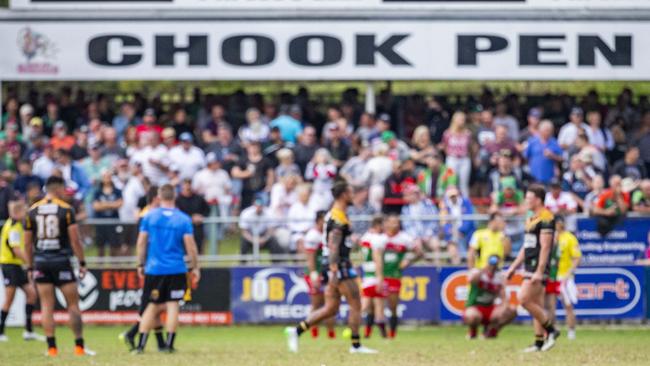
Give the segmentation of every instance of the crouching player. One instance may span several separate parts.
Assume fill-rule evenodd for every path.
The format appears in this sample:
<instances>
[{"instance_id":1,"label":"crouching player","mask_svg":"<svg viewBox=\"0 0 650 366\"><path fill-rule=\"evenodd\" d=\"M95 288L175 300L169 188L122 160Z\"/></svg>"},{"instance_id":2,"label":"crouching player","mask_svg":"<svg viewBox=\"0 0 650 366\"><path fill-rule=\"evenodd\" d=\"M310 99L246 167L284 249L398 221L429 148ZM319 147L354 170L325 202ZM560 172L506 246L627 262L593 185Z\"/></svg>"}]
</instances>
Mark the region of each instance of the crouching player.
<instances>
[{"instance_id":1,"label":"crouching player","mask_svg":"<svg viewBox=\"0 0 650 366\"><path fill-rule=\"evenodd\" d=\"M485 328L484 334L486 338L494 338L502 327L511 322L516 316L516 310L509 304L505 290L505 277L499 269L500 258L496 255L493 255L488 258L487 266L482 270L476 269L471 270L469 274L470 291L465 305L465 309L463 317L464 322L469 326L469 330L468 339L476 339L478 328L482 324ZM501 300L500 304L496 304L497 299Z\"/></svg>"},{"instance_id":2,"label":"crouching player","mask_svg":"<svg viewBox=\"0 0 650 366\"><path fill-rule=\"evenodd\" d=\"M323 255L323 230L325 222L326 211L319 211L316 215L315 226L310 229L305 235L303 242L303 248L307 261L307 265L305 279L308 285L311 304L311 313L321 308L325 303L322 283L321 278ZM328 330L328 336L331 340L335 338L335 317L331 317L324 321ZM318 327L314 325L311 329L312 338L318 338Z\"/></svg>"},{"instance_id":3,"label":"crouching player","mask_svg":"<svg viewBox=\"0 0 650 366\"><path fill-rule=\"evenodd\" d=\"M384 221L384 228L387 242L385 246L384 253L383 273L385 278L384 282L386 287L388 307L391 313L389 324L390 327L389 334L390 339L395 337L398 324L398 318L397 309L399 302L399 297L401 286L402 271L420 258L423 254L419 243L401 229L399 216L395 215L390 215ZM407 256L410 251L413 255Z\"/></svg>"},{"instance_id":4,"label":"crouching player","mask_svg":"<svg viewBox=\"0 0 650 366\"><path fill-rule=\"evenodd\" d=\"M383 221L383 217L377 216L371 222L371 226L367 232L360 239L361 250L363 254L364 260L362 267L363 271L362 288L362 311L366 317L366 324L364 334L365 338L369 338L372 332L373 324L377 325L383 338L387 337L384 312L386 295L385 290L383 271L383 259L387 238L382 232Z\"/></svg>"}]
</instances>

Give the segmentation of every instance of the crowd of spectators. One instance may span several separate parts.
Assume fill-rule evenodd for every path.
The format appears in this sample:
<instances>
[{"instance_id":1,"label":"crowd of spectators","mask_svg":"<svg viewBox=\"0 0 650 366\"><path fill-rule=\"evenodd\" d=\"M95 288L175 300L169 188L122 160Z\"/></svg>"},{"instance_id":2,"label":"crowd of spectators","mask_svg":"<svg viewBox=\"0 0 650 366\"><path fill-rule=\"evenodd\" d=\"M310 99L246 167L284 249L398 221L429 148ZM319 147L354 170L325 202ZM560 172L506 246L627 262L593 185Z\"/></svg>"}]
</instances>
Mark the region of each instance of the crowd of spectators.
<instances>
[{"instance_id":1,"label":"crowd of spectators","mask_svg":"<svg viewBox=\"0 0 650 366\"><path fill-rule=\"evenodd\" d=\"M207 215L241 215L242 251L249 253L253 231L262 236L263 242L275 252L295 251L317 211L326 210L333 200L329 189L340 176L352 184L354 193L350 214L369 215L378 212L445 216L442 222L404 222L405 229L433 251L448 250L453 263L461 260L476 224L455 218L463 214L500 211L506 218L524 214L523 192L530 183L539 182L548 187L546 206L561 215L582 212L602 218L602 234L628 212L650 213L650 104L646 96L635 97L629 88L622 90L614 103L606 103L594 90L583 96L558 95L526 96L511 94L498 98L489 89L476 96L395 96L385 89L377 96L377 113L365 112L357 90L346 90L336 105L322 105L302 87L295 95L285 93L272 98L257 94L203 95L196 89L191 102L164 104L159 97L146 98L138 93L119 105L110 96L65 88L57 92L41 94L33 90L21 97L12 89L3 103L0 138L0 220L7 219L7 202L18 195L33 203L39 197L44 180L54 174L64 178L71 202L77 207L80 218L102 218L134 223L150 188L169 182L179 187L179 207L189 213L198 228ZM130 229L117 225L98 230L96 238L115 255L123 252ZM523 225L509 220L504 231L516 244L523 234ZM261 227L249 224L251 217L264 216L291 223ZM354 223L355 239L364 231L368 223ZM197 241L203 243L203 234L197 234Z\"/></svg>"}]
</instances>

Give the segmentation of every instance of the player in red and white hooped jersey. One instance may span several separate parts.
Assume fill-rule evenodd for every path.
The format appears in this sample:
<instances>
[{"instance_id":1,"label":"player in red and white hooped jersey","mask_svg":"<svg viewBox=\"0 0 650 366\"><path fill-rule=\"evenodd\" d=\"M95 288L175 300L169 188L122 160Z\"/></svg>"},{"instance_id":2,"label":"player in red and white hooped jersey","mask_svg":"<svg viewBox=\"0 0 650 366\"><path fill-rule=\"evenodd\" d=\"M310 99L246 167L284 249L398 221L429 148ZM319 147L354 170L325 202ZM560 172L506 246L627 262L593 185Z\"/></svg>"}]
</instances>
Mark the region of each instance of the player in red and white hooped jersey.
<instances>
[{"instance_id":1,"label":"player in red and white hooped jersey","mask_svg":"<svg viewBox=\"0 0 650 366\"><path fill-rule=\"evenodd\" d=\"M363 268L362 285L362 311L365 316L366 322L364 337L369 338L372 332L373 324L377 325L383 338L387 337L384 311L386 294L383 272L383 259L387 238L383 231L383 216L375 216L371 222L370 228L359 240L363 257L362 270Z\"/></svg>"},{"instance_id":2,"label":"player in red and white hooped jersey","mask_svg":"<svg viewBox=\"0 0 650 366\"><path fill-rule=\"evenodd\" d=\"M307 261L307 265L305 269L305 280L308 286L311 305L311 313L324 305L324 298L323 287L321 279L322 265L323 240L324 236L323 233L325 221L326 211L318 211L316 215L315 224L305 235L302 241L302 247ZM335 317L326 320L325 323L328 330L328 337L331 339L335 338ZM311 329L312 338L318 338L318 327L314 325Z\"/></svg>"}]
</instances>

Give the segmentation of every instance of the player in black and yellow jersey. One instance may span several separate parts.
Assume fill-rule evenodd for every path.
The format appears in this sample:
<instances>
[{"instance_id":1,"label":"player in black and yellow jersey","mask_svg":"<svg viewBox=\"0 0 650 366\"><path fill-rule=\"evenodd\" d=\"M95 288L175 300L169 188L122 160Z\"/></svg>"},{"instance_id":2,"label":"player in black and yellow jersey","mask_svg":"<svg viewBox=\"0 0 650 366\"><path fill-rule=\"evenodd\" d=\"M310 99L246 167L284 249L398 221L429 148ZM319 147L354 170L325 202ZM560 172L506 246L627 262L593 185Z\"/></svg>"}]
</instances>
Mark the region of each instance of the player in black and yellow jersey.
<instances>
[{"instance_id":1,"label":"player in black and yellow jersey","mask_svg":"<svg viewBox=\"0 0 650 366\"><path fill-rule=\"evenodd\" d=\"M45 341L45 337L33 332L32 318L32 314L37 298L33 283L29 279L27 273L23 267L26 262L26 257L24 249L24 236L23 221L25 217L26 207L24 201L11 201L8 206L10 217L5 221L0 234L0 265L3 275L5 291L5 297L0 314L0 342L5 342L9 339L4 333L6 321L17 290L18 288L22 289L26 296L25 314L26 320L23 335L23 340L36 340Z\"/></svg>"},{"instance_id":2,"label":"player in black and yellow jersey","mask_svg":"<svg viewBox=\"0 0 650 366\"><path fill-rule=\"evenodd\" d=\"M550 273L550 258L553 250L555 230L555 219L553 214L543 206L546 193L544 187L537 185L530 185L525 197L528 208L528 217L526 218L524 243L517 257L508 270L506 278L510 279L520 265L524 263L524 278L518 296L519 303L532 315L535 334L535 343L523 351L527 352L546 351L553 347L560 334L553 325L552 321L544 309L545 284Z\"/></svg>"},{"instance_id":3,"label":"player in black and yellow jersey","mask_svg":"<svg viewBox=\"0 0 650 366\"><path fill-rule=\"evenodd\" d=\"M361 318L361 304L359 287L355 280L357 276L350 260L350 253L353 245L347 240L351 232L350 223L346 214L346 210L350 203L352 194L349 185L344 181L337 181L332 188L332 194L335 200L331 209L325 217L324 240L325 246L323 252L323 281L326 285L325 292L325 305L316 311L310 314L306 320L300 322L297 327L289 327L284 330L287 337L289 350L294 353L298 352L298 337L314 325L337 314L340 306L341 296L345 297L350 307L350 311L348 319L348 324L352 334L351 339L353 343L349 353L377 353L377 351L361 346L360 342L359 329Z\"/></svg>"},{"instance_id":4,"label":"player in black and yellow jersey","mask_svg":"<svg viewBox=\"0 0 650 366\"><path fill-rule=\"evenodd\" d=\"M83 336L83 329L76 277L71 264L71 258L75 255L79 262L79 276L82 280L87 271L82 247L76 222L74 209L61 199L64 193L64 180L59 177L49 177L46 183L47 195L31 207L25 219L25 247L28 270L32 272L41 302L42 322L48 346L48 356L54 356L58 354L55 338L54 307L56 302L55 297L55 288L59 288L64 296L70 320L70 326L75 336L74 355L95 355L92 351L85 348Z\"/></svg>"}]
</instances>

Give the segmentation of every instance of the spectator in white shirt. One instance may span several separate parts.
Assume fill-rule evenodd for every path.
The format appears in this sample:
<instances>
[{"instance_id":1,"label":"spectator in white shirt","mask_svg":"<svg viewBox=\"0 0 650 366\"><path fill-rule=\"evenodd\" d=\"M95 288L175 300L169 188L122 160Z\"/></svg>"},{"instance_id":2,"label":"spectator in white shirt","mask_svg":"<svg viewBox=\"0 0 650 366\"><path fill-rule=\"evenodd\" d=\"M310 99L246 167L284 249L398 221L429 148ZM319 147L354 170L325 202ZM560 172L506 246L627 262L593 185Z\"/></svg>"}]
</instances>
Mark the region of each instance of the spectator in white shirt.
<instances>
[{"instance_id":1,"label":"spectator in white shirt","mask_svg":"<svg viewBox=\"0 0 650 366\"><path fill-rule=\"evenodd\" d=\"M266 142L270 133L270 129L267 123L262 120L260 111L256 108L249 108L246 112L246 118L247 124L241 127L238 132L239 139L244 142L256 141L257 142Z\"/></svg>"},{"instance_id":2,"label":"spectator in white shirt","mask_svg":"<svg viewBox=\"0 0 650 366\"><path fill-rule=\"evenodd\" d=\"M273 254L284 254L285 250L277 241L274 236L276 223L271 222L274 218L270 210L264 206L263 197L259 196L254 199L253 204L242 211L240 215L239 226L241 233L240 251L242 255L253 253L253 246L257 239L260 249L268 249Z\"/></svg>"},{"instance_id":3,"label":"spectator in white shirt","mask_svg":"<svg viewBox=\"0 0 650 366\"><path fill-rule=\"evenodd\" d=\"M544 204L549 210L555 214L564 216L575 213L577 210L577 203L572 194L568 192L562 191L561 184L559 181L555 180L550 183L550 191L546 193Z\"/></svg>"},{"instance_id":4,"label":"spectator in white shirt","mask_svg":"<svg viewBox=\"0 0 650 366\"><path fill-rule=\"evenodd\" d=\"M284 219L288 216L289 209L294 203L298 201L298 195L296 191L296 187L300 182L300 177L296 175L289 175L280 179L280 182L274 184L271 190L270 199L270 210L274 217Z\"/></svg>"},{"instance_id":5,"label":"spectator in white shirt","mask_svg":"<svg viewBox=\"0 0 650 366\"><path fill-rule=\"evenodd\" d=\"M179 137L180 144L169 151L169 159L171 164L174 164L179 167L180 179L192 179L197 172L205 166L205 154L201 149L193 145L193 138L191 134L187 132L183 132Z\"/></svg>"},{"instance_id":6,"label":"spectator in white shirt","mask_svg":"<svg viewBox=\"0 0 650 366\"><path fill-rule=\"evenodd\" d=\"M611 150L614 146L614 141L610 129L601 127L602 117L598 110L592 110L587 113L588 126L586 129L587 136L591 145L595 146L599 151L604 152Z\"/></svg>"},{"instance_id":7,"label":"spectator in white shirt","mask_svg":"<svg viewBox=\"0 0 650 366\"><path fill-rule=\"evenodd\" d=\"M580 129L587 130L588 125L584 123L584 114L582 108L578 107L573 107L571 110L569 120L566 124L562 126L559 132L558 138L558 142L561 148L565 150L569 148L574 145Z\"/></svg>"},{"instance_id":8,"label":"spectator in white shirt","mask_svg":"<svg viewBox=\"0 0 650 366\"><path fill-rule=\"evenodd\" d=\"M46 144L43 151L42 155L34 161L32 169L32 173L37 176L44 180L45 180L51 176L55 167L54 156L54 150L50 144Z\"/></svg>"},{"instance_id":9,"label":"spectator in white shirt","mask_svg":"<svg viewBox=\"0 0 650 366\"><path fill-rule=\"evenodd\" d=\"M518 141L519 137L519 124L517 120L511 115L507 113L507 105L503 102L498 102L495 108L494 123L495 126L499 126L501 125L506 127L508 132L508 137L513 141Z\"/></svg>"},{"instance_id":10,"label":"spectator in white shirt","mask_svg":"<svg viewBox=\"0 0 650 366\"><path fill-rule=\"evenodd\" d=\"M221 217L229 216L232 203L232 198L231 194L232 182L227 172L221 168L221 163L214 152L207 154L206 159L207 163L207 167L198 172L193 178L192 185L192 189L198 194L202 195L208 203L212 204L217 203L219 207L219 213Z\"/></svg>"},{"instance_id":11,"label":"spectator in white shirt","mask_svg":"<svg viewBox=\"0 0 650 366\"><path fill-rule=\"evenodd\" d=\"M331 155L327 149L321 148L316 151L312 160L307 165L305 173L305 178L313 183L313 190L309 204L317 210L328 210L333 200L331 191L337 172L337 167L333 164Z\"/></svg>"},{"instance_id":12,"label":"spectator in white shirt","mask_svg":"<svg viewBox=\"0 0 650 366\"><path fill-rule=\"evenodd\" d=\"M160 186L168 181L167 172L169 165L167 153L168 151L164 146L158 142L158 134L154 132L144 132L140 135L139 142L139 147L130 151L130 159L132 163L139 163L142 167L144 176L148 178L153 185Z\"/></svg>"},{"instance_id":13,"label":"spectator in white shirt","mask_svg":"<svg viewBox=\"0 0 650 366\"><path fill-rule=\"evenodd\" d=\"M379 211L381 210L384 193L384 183L388 177L392 174L393 168L393 161L387 157L388 147L386 144L380 143L375 148L375 153L374 157L370 158L366 164L363 173L363 182L369 186L369 200L371 205L375 210Z\"/></svg>"},{"instance_id":14,"label":"spectator in white shirt","mask_svg":"<svg viewBox=\"0 0 650 366\"><path fill-rule=\"evenodd\" d=\"M296 188L297 201L293 203L289 209L287 217L288 225L291 235L290 248L292 252L297 250L297 248L301 245L305 235L313 225L313 222L316 216L316 211L309 206L311 191L311 186L308 184L302 184Z\"/></svg>"}]
</instances>

